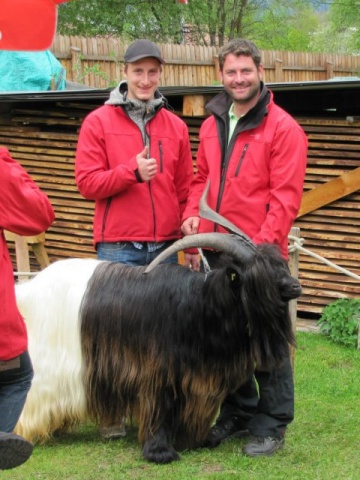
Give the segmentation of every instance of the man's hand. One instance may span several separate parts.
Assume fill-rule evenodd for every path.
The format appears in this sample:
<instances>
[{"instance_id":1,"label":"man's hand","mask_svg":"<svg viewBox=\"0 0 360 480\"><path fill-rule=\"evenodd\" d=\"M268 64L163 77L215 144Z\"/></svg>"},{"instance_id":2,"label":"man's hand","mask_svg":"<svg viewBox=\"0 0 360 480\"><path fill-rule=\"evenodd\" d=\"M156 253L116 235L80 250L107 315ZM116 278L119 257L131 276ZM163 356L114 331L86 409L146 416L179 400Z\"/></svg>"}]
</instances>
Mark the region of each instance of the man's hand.
<instances>
[{"instance_id":1,"label":"man's hand","mask_svg":"<svg viewBox=\"0 0 360 480\"><path fill-rule=\"evenodd\" d=\"M157 172L157 164L156 159L152 158L148 158L149 152L149 148L150 147L146 146L143 151L136 156L136 160L138 165L138 171L141 178L144 182L149 181L154 178Z\"/></svg>"},{"instance_id":2,"label":"man's hand","mask_svg":"<svg viewBox=\"0 0 360 480\"><path fill-rule=\"evenodd\" d=\"M181 227L182 232L186 237L186 235L197 234L200 222L200 217L188 217L183 223ZM200 258L199 254L191 254L185 252L185 261L184 265L194 270L195 271L199 271L200 265Z\"/></svg>"},{"instance_id":3,"label":"man's hand","mask_svg":"<svg viewBox=\"0 0 360 480\"><path fill-rule=\"evenodd\" d=\"M190 254L185 252L185 257L184 266L194 270L195 271L199 271L200 265L200 258L199 254Z\"/></svg>"},{"instance_id":4,"label":"man's hand","mask_svg":"<svg viewBox=\"0 0 360 480\"><path fill-rule=\"evenodd\" d=\"M200 222L200 218L198 217L188 217L183 223L181 227L181 230L184 235L189 235L198 233L198 230Z\"/></svg>"}]
</instances>

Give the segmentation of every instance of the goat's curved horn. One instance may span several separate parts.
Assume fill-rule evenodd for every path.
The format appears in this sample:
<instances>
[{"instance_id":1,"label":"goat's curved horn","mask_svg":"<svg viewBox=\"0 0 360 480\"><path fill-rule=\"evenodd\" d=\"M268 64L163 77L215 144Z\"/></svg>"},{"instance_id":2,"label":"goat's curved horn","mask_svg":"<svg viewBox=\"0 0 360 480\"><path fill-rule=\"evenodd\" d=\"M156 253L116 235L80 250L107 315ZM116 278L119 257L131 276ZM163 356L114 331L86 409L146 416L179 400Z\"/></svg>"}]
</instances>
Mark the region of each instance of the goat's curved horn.
<instances>
[{"instance_id":1,"label":"goat's curved horn","mask_svg":"<svg viewBox=\"0 0 360 480\"><path fill-rule=\"evenodd\" d=\"M199 202L199 215L200 217L211 221L221 226L231 233L236 235L241 238L244 242L248 244L250 248L256 248L256 247L252 240L243 232L239 229L232 223L215 211L208 206L207 201L207 196L209 191L210 185L210 181L208 181Z\"/></svg>"},{"instance_id":2,"label":"goat's curved horn","mask_svg":"<svg viewBox=\"0 0 360 480\"><path fill-rule=\"evenodd\" d=\"M189 235L175 242L160 254L149 264L145 270L145 273L148 273L159 264L171 255L185 249L193 248L197 247L198 248L208 247L225 253L235 258L241 258L246 261L252 258L256 250L248 245L240 241L237 235L218 233L202 233L200 234Z\"/></svg>"}]
</instances>

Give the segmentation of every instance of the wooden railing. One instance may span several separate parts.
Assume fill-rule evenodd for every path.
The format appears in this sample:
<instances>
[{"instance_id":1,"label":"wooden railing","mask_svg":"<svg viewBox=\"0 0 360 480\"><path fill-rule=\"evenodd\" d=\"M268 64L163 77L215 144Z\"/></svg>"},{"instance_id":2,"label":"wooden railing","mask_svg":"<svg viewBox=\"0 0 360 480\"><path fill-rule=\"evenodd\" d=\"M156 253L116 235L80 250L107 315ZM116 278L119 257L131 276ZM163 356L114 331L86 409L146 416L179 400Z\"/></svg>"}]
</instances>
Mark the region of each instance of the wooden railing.
<instances>
[{"instance_id":1,"label":"wooden railing","mask_svg":"<svg viewBox=\"0 0 360 480\"><path fill-rule=\"evenodd\" d=\"M20 273L19 277L19 281L24 281L29 279L29 275L31 271L29 253L29 248L31 248L41 269L42 269L49 265L50 263L45 247L45 232L35 236L28 236L26 237L18 235L8 231L5 231L5 237L7 242L13 242L15 246L16 264L16 275Z\"/></svg>"}]
</instances>

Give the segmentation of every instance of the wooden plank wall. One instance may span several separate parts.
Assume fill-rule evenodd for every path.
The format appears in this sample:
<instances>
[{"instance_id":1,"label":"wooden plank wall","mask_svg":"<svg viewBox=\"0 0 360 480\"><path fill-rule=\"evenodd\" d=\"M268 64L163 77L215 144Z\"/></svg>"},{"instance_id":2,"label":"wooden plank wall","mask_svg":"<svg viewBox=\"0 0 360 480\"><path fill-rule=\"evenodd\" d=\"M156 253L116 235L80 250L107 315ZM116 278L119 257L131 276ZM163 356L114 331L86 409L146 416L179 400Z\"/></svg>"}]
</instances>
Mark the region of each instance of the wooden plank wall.
<instances>
[{"instance_id":1,"label":"wooden plank wall","mask_svg":"<svg viewBox=\"0 0 360 480\"><path fill-rule=\"evenodd\" d=\"M360 190L325 206L298 218L295 224L301 231L301 235L305 240L304 247L337 265L360 276L360 244L359 240L360 224ZM309 140L308 163L304 191L310 190L360 166L360 122L337 120L298 118L299 123L303 126ZM300 278L304 291L304 296L299 302L301 310L320 313L323 307L330 302L342 297L355 298L360 297L360 285L358 281L349 276L340 273L335 269L314 258L307 255L300 254L299 261Z\"/></svg>"},{"instance_id":2,"label":"wooden plank wall","mask_svg":"<svg viewBox=\"0 0 360 480\"><path fill-rule=\"evenodd\" d=\"M66 70L67 80L73 81L97 88L106 88L117 83L122 77L122 67L124 53L127 47L119 38L105 38L99 37L93 38L56 35L51 50L63 65ZM333 77L358 76L360 69L360 57L355 55L346 55L294 52L272 51L261 50L265 74L265 82L270 83L279 82L312 81L326 80ZM166 61L161 82L163 86L206 86L219 84L217 56L219 48L190 45L158 44Z\"/></svg>"},{"instance_id":3,"label":"wooden plank wall","mask_svg":"<svg viewBox=\"0 0 360 480\"><path fill-rule=\"evenodd\" d=\"M34 104L32 108L15 107L11 113L10 126L0 124L0 144L6 145L15 159L21 163L37 183L48 195L54 207L56 214L56 220L46 234L46 249L51 262L62 258L95 256L92 243L92 225L93 203L84 199L79 194L74 179L74 162L78 130L84 117L96 105L88 106L81 104L57 103L45 107ZM39 270L33 255L31 255L32 269Z\"/></svg>"},{"instance_id":4,"label":"wooden plank wall","mask_svg":"<svg viewBox=\"0 0 360 480\"><path fill-rule=\"evenodd\" d=\"M4 122L0 122L0 144L7 145L13 156L23 165L38 184L49 196L55 208L56 220L46 235L46 248L51 261L63 258L95 256L92 241L92 226L93 204L80 196L74 181L74 161L78 130L85 115L99 105L84 103L57 103L25 105L16 104ZM360 245L358 240L360 229L360 191L346 197L296 220L295 226L300 227L305 247L360 275ZM347 122L343 120L309 119L297 118L307 133L310 143L308 164L305 186L306 191L360 165L360 122ZM340 297L360 297L360 283L307 256L300 253L299 277L305 292L298 302L298 311L318 314L326 304ZM203 117L183 117L189 128L194 159L198 144L198 131ZM33 255L31 259L33 269L38 269Z\"/></svg>"}]
</instances>

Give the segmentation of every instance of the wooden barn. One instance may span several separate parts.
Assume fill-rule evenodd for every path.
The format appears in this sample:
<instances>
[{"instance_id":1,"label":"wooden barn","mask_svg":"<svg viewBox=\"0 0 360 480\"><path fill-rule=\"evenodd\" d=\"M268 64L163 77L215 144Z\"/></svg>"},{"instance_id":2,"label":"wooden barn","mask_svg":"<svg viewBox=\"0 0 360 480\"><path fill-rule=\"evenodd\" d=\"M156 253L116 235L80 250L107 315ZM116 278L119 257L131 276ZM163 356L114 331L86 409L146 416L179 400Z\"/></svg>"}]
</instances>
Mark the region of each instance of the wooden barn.
<instances>
[{"instance_id":1,"label":"wooden barn","mask_svg":"<svg viewBox=\"0 0 360 480\"><path fill-rule=\"evenodd\" d=\"M328 303L343 297L354 298L360 296L360 283L357 277L360 273L360 81L340 79L332 81L297 83L280 83L268 84L274 93L276 102L296 118L306 131L309 141L308 165L302 207L295 225L299 227L304 249L312 252L314 256L300 249L299 274L304 293L298 302L299 314L318 316ZM48 259L52 262L62 258L95 256L92 240L93 203L84 199L79 195L74 180L74 162L78 131L83 119L88 112L103 104L108 97L110 90L81 89L61 91L0 93L0 144L8 147L11 153L27 170L38 184L49 196L56 211L56 220L46 234L44 251L41 238L29 239L30 260L31 270L37 271ZM204 107L207 101L221 90L220 86L203 87L161 87L162 91L175 111L184 118L189 128L194 159L198 143L198 130L206 114ZM15 253L13 239L9 238L9 245L15 262ZM329 262L324 263L322 256Z\"/></svg>"}]
</instances>

